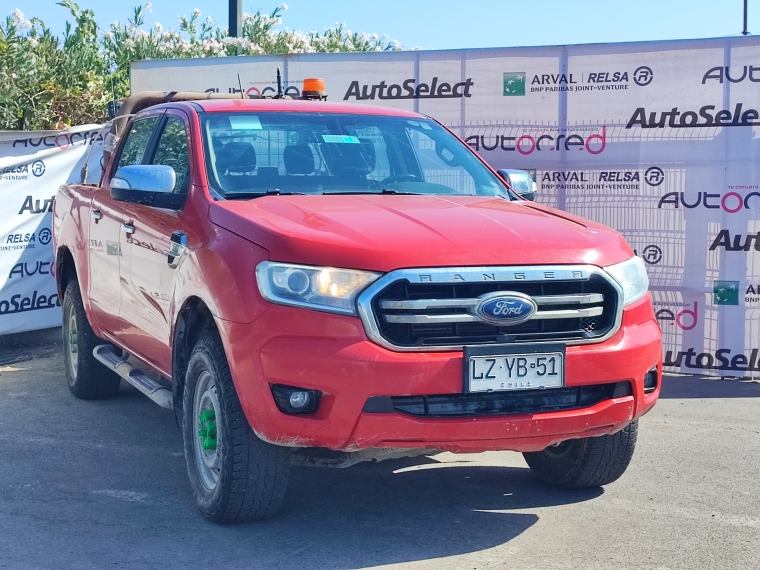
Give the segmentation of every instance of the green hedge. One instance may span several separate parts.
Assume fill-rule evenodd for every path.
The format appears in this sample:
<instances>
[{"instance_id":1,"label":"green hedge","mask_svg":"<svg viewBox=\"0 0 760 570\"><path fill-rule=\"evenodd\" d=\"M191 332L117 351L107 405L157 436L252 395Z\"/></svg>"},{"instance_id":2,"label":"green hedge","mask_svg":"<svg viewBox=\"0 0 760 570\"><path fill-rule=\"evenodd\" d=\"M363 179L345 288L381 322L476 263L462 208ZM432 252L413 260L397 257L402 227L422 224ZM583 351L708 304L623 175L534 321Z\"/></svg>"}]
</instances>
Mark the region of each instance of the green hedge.
<instances>
[{"instance_id":1,"label":"green hedge","mask_svg":"<svg viewBox=\"0 0 760 570\"><path fill-rule=\"evenodd\" d=\"M401 45L375 34L353 33L340 23L322 33L278 30L286 5L280 5L268 14L260 12L245 14L241 38L229 38L226 29L208 18L202 21L200 11L195 10L192 15L179 17L179 31L166 30L159 24L145 30L145 18L151 7L149 3L136 7L125 25L115 22L104 32L99 30L92 9L81 9L73 0L63 0L59 5L70 11L74 23L66 21L64 36L57 37L36 17L29 20L17 9L0 24L0 130L36 130L61 129L71 125L102 122L106 117L107 103L115 97L120 100L129 94L129 66L131 62L146 59L160 59L294 53L357 52L399 50Z\"/></svg>"}]
</instances>

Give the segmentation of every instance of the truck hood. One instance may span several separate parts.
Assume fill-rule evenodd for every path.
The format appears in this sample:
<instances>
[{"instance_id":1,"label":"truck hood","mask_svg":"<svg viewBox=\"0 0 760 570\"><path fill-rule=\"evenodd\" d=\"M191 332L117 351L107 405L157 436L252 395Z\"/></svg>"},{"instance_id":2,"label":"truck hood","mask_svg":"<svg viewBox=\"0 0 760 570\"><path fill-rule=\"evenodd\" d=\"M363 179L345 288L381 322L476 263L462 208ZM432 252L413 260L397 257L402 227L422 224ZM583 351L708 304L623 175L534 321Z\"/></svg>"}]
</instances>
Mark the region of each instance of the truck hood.
<instances>
[{"instance_id":1,"label":"truck hood","mask_svg":"<svg viewBox=\"0 0 760 570\"><path fill-rule=\"evenodd\" d=\"M268 196L246 201L220 201L210 204L210 221L267 249L272 260L279 261L381 271L410 267L461 266L534 264L588 264L604 266L631 258L632 251L623 238L612 229L557 210L525 201L508 201L500 198L475 196L335 195L295 196Z\"/></svg>"}]
</instances>

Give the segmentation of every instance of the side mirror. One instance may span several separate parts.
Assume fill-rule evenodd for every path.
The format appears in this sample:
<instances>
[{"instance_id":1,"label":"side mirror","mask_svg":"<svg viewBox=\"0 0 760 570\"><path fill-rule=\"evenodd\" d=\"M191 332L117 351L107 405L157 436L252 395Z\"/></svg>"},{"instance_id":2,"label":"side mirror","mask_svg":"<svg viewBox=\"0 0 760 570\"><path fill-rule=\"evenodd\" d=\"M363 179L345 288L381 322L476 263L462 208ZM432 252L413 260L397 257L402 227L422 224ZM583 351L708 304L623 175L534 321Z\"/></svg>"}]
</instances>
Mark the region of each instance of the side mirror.
<instances>
[{"instance_id":1,"label":"side mirror","mask_svg":"<svg viewBox=\"0 0 760 570\"><path fill-rule=\"evenodd\" d=\"M111 195L115 200L149 206L178 209L184 204L185 196L181 194L172 194L177 180L173 167L162 165L131 165L119 168L110 182L111 190Z\"/></svg>"},{"instance_id":2,"label":"side mirror","mask_svg":"<svg viewBox=\"0 0 760 570\"><path fill-rule=\"evenodd\" d=\"M521 170L503 169L496 172L506 181L515 193L527 200L534 201L536 193L536 184L529 172Z\"/></svg>"}]
</instances>

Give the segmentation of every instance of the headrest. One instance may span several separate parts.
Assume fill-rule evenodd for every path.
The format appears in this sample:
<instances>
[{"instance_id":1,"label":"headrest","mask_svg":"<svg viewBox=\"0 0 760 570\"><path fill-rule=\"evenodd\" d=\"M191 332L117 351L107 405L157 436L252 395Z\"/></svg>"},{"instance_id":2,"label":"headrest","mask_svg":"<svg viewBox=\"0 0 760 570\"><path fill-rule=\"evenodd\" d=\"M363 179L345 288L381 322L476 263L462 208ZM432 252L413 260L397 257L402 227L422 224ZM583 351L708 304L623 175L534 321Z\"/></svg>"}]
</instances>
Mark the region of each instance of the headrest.
<instances>
[{"instance_id":1,"label":"headrest","mask_svg":"<svg viewBox=\"0 0 760 570\"><path fill-rule=\"evenodd\" d=\"M222 148L217 151L216 165L220 173L242 173L255 171L256 166L256 154L255 150L251 144L246 142L229 142Z\"/></svg>"},{"instance_id":2,"label":"headrest","mask_svg":"<svg viewBox=\"0 0 760 570\"><path fill-rule=\"evenodd\" d=\"M332 174L347 174L366 175L373 171L375 167L375 158L376 158L374 145L371 140L365 139L359 139L359 143L322 143L321 148L325 159Z\"/></svg>"},{"instance_id":3,"label":"headrest","mask_svg":"<svg viewBox=\"0 0 760 570\"><path fill-rule=\"evenodd\" d=\"M283 159L286 170L288 174L292 174L307 175L313 173L315 169L314 158L311 148L307 145L290 145L285 147L283 151Z\"/></svg>"}]
</instances>

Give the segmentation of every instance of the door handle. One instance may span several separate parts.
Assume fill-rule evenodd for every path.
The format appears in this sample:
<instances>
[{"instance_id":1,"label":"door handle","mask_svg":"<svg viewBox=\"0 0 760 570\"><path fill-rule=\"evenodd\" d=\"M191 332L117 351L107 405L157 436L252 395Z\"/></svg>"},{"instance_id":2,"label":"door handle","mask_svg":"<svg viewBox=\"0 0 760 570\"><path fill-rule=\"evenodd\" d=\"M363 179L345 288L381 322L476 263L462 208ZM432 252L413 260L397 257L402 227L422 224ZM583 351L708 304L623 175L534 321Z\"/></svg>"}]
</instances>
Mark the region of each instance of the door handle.
<instances>
[{"instance_id":1,"label":"door handle","mask_svg":"<svg viewBox=\"0 0 760 570\"><path fill-rule=\"evenodd\" d=\"M95 220L99 220L102 218L102 214L100 210L91 210L91 215Z\"/></svg>"},{"instance_id":2,"label":"door handle","mask_svg":"<svg viewBox=\"0 0 760 570\"><path fill-rule=\"evenodd\" d=\"M122 231L124 231L127 235L131 235L135 232L135 228L134 225L123 223L122 226Z\"/></svg>"}]
</instances>

